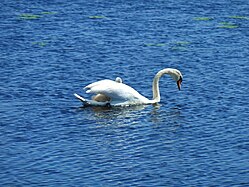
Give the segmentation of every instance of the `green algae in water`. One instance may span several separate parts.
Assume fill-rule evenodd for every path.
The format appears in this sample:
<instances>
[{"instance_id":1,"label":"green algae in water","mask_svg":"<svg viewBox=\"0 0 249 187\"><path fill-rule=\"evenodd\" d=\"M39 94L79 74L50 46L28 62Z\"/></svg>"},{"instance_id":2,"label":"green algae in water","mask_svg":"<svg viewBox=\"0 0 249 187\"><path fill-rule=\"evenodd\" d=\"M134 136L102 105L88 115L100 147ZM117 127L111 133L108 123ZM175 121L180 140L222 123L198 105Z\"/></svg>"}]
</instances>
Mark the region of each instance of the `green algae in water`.
<instances>
[{"instance_id":1,"label":"green algae in water","mask_svg":"<svg viewBox=\"0 0 249 187\"><path fill-rule=\"evenodd\" d=\"M33 42L32 45L36 45L37 46L43 47L47 45L45 42Z\"/></svg>"},{"instance_id":2,"label":"green algae in water","mask_svg":"<svg viewBox=\"0 0 249 187\"><path fill-rule=\"evenodd\" d=\"M56 13L58 12L41 12L41 14L48 15L58 14Z\"/></svg>"},{"instance_id":3,"label":"green algae in water","mask_svg":"<svg viewBox=\"0 0 249 187\"><path fill-rule=\"evenodd\" d=\"M236 25L221 25L223 26L219 26L219 28L230 28L228 29L238 28L238 26Z\"/></svg>"},{"instance_id":4,"label":"green algae in water","mask_svg":"<svg viewBox=\"0 0 249 187\"><path fill-rule=\"evenodd\" d=\"M105 16L97 15L95 16L89 16L90 19L105 19L106 17Z\"/></svg>"},{"instance_id":5,"label":"green algae in water","mask_svg":"<svg viewBox=\"0 0 249 187\"><path fill-rule=\"evenodd\" d=\"M170 47L170 50L175 51L187 51L188 49L188 47L191 43L187 41L177 41L172 43L172 47Z\"/></svg>"},{"instance_id":6,"label":"green algae in water","mask_svg":"<svg viewBox=\"0 0 249 187\"><path fill-rule=\"evenodd\" d=\"M213 20L213 18L207 17L198 17L194 18L194 20L199 21L206 21Z\"/></svg>"},{"instance_id":7,"label":"green algae in water","mask_svg":"<svg viewBox=\"0 0 249 187\"><path fill-rule=\"evenodd\" d=\"M191 42L183 41L179 41L175 43L175 44L183 46L184 45L189 45L190 43Z\"/></svg>"},{"instance_id":8,"label":"green algae in water","mask_svg":"<svg viewBox=\"0 0 249 187\"><path fill-rule=\"evenodd\" d=\"M231 16L228 18L239 19L244 19L249 20L249 17L243 16Z\"/></svg>"},{"instance_id":9,"label":"green algae in water","mask_svg":"<svg viewBox=\"0 0 249 187\"><path fill-rule=\"evenodd\" d=\"M221 25L217 27L222 28L228 28L229 29L238 28L238 25L232 23L226 22L222 22L220 23Z\"/></svg>"},{"instance_id":10,"label":"green algae in water","mask_svg":"<svg viewBox=\"0 0 249 187\"><path fill-rule=\"evenodd\" d=\"M21 14L20 17L21 19L30 20L39 19L41 16L33 14Z\"/></svg>"}]
</instances>

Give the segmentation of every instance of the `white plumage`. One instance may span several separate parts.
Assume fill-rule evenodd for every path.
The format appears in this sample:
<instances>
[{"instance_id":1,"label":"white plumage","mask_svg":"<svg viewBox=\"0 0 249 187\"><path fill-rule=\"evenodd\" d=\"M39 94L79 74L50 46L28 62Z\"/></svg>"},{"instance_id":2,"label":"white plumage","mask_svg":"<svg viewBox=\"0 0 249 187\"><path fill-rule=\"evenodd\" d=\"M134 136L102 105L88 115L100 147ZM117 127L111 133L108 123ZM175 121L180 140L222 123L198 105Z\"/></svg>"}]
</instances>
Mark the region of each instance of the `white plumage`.
<instances>
[{"instance_id":1,"label":"white plumage","mask_svg":"<svg viewBox=\"0 0 249 187\"><path fill-rule=\"evenodd\" d=\"M153 104L159 102L160 102L159 84L159 80L161 76L165 74L169 74L177 83L179 90L181 85L182 79L182 75L180 71L176 69L168 68L167 68L158 72L155 76L153 80L153 88L152 86L153 94L153 98L154 99L150 100L140 94L134 89L126 84L122 83L122 79L118 77L115 81L109 80L103 80L95 82L86 86L84 89L86 89L86 93L97 94L92 100L89 100L85 99L77 94L74 94L76 98L77 98L82 101L84 105L97 106L127 106L134 105L149 104Z\"/></svg>"}]
</instances>

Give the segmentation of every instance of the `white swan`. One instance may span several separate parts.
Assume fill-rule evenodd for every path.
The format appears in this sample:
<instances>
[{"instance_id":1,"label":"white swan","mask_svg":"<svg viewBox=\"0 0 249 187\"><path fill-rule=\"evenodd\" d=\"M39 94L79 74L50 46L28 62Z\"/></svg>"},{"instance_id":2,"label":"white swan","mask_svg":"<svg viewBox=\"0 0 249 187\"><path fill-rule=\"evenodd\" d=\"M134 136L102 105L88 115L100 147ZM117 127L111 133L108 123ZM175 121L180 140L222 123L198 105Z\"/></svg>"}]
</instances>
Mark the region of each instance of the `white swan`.
<instances>
[{"instance_id":1,"label":"white swan","mask_svg":"<svg viewBox=\"0 0 249 187\"><path fill-rule=\"evenodd\" d=\"M160 102L159 81L160 77L165 74L169 74L177 83L178 88L180 91L183 76L179 70L171 68L165 68L167 69L160 70L155 76L153 80L152 90L153 92L153 100L148 99L140 94L134 89L126 84L122 83L122 79L118 77L115 81L109 80L104 80L98 81L88 85L83 89L87 89L86 93L90 93L97 94L92 100L88 100L84 98L77 94L74 94L75 97L81 101L82 101L85 106L128 106L133 105L154 104Z\"/></svg>"}]
</instances>

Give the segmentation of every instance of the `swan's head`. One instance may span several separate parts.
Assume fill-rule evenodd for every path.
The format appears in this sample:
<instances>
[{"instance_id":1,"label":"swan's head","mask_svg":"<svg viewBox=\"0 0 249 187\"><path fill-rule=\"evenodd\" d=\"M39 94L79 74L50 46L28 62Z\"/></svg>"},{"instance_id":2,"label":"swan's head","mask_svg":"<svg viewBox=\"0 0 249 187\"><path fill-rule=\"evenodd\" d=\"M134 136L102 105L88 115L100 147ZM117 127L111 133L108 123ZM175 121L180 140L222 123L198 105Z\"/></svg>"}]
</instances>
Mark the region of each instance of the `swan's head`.
<instances>
[{"instance_id":1,"label":"swan's head","mask_svg":"<svg viewBox=\"0 0 249 187\"><path fill-rule=\"evenodd\" d=\"M174 80L176 81L179 91L181 88L181 84L183 80L183 77L180 71L176 69L168 68L168 73L173 79Z\"/></svg>"},{"instance_id":2,"label":"swan's head","mask_svg":"<svg viewBox=\"0 0 249 187\"><path fill-rule=\"evenodd\" d=\"M181 89L182 77L181 75L178 81L177 80L177 84L179 91Z\"/></svg>"}]
</instances>

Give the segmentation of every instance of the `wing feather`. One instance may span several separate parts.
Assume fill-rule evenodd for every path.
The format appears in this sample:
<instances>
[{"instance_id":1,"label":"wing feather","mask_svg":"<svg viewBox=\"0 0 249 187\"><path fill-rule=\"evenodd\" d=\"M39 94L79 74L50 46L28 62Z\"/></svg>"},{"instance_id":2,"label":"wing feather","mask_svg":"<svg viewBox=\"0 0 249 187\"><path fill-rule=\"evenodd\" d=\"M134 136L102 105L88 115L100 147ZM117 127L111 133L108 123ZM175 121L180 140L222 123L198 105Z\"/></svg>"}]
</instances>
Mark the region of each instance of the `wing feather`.
<instances>
[{"instance_id":1,"label":"wing feather","mask_svg":"<svg viewBox=\"0 0 249 187\"><path fill-rule=\"evenodd\" d=\"M98 94L102 94L107 96L108 97L113 101L128 101L140 99L144 96L142 96L135 90L129 86L125 84L117 82L110 80L100 80L102 81L95 82L86 86L85 89L87 89L86 93Z\"/></svg>"}]
</instances>

